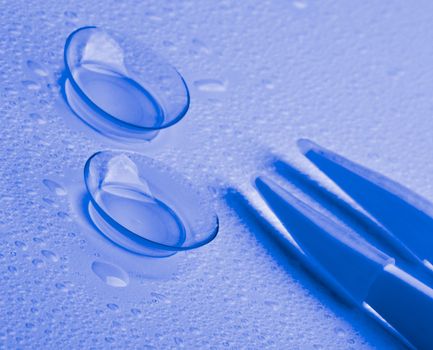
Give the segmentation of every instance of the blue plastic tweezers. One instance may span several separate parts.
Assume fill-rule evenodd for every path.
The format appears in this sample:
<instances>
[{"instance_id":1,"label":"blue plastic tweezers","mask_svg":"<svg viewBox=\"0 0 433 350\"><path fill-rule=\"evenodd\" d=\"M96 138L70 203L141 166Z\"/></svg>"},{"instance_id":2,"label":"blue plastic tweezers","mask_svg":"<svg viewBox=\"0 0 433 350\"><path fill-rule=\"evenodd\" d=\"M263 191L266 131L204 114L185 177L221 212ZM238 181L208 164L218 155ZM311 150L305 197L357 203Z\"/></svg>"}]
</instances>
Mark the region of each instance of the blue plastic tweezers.
<instances>
[{"instance_id":1,"label":"blue plastic tweezers","mask_svg":"<svg viewBox=\"0 0 433 350\"><path fill-rule=\"evenodd\" d=\"M408 345L418 349L433 349L433 235L433 205L423 198L406 188L383 176L319 146L308 140L300 140L298 144L305 156L371 215L382 227L382 237L392 249L385 252L365 240L354 238L348 227L317 211L292 195L277 183L266 177L257 177L255 183L257 190L296 242L309 265L320 279L346 300L372 315Z\"/></svg>"}]
</instances>

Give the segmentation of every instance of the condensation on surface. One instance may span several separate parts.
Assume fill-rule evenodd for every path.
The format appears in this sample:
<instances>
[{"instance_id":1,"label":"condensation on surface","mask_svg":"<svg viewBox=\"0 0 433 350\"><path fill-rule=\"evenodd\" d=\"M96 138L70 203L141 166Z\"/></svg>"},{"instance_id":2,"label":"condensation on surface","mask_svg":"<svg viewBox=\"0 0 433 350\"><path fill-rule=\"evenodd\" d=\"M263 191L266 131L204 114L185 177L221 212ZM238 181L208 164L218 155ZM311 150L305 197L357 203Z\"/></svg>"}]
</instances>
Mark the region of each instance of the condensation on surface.
<instances>
[{"instance_id":1,"label":"condensation on surface","mask_svg":"<svg viewBox=\"0 0 433 350\"><path fill-rule=\"evenodd\" d=\"M2 348L233 349L348 349L399 348L399 343L368 319L338 302L294 262L277 256L264 245L259 235L244 225L220 195L224 186L233 186L252 196L251 177L265 167L265 161L273 154L298 165L317 178L321 176L298 153L295 141L303 136L382 173L433 200L433 188L428 178L433 173L432 62L431 1L421 4L399 1L392 4L384 2L336 3L329 1L262 1L250 2L210 1L126 2L89 0L83 3L47 1L31 7L23 0L1 4L0 68L1 164L0 189L0 303L3 317L0 322L0 343ZM89 156L100 149L125 147L99 135L72 118L60 97L64 42L70 32L83 25L95 25L120 32L142 42L169 61L185 77L191 93L191 107L183 121L159 134L151 143L134 144L134 150L172 165L198 186L213 189L221 226L219 236L205 247L163 261L141 260L108 243L78 215L83 165ZM95 269L95 260L109 264ZM253 204L261 209L263 204L254 197Z\"/></svg>"}]
</instances>

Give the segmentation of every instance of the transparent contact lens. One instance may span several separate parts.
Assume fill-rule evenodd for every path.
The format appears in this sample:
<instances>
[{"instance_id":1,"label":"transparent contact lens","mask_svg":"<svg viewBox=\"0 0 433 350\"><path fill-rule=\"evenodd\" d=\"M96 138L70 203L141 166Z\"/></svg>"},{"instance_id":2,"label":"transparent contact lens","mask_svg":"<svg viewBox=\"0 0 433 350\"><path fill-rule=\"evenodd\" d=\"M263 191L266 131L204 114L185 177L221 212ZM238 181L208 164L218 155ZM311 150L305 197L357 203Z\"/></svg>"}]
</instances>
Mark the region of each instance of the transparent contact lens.
<instances>
[{"instance_id":1,"label":"transparent contact lens","mask_svg":"<svg viewBox=\"0 0 433 350\"><path fill-rule=\"evenodd\" d=\"M67 102L76 115L98 132L112 137L138 139L150 139L154 137L158 130L169 127L179 121L187 112L189 105L189 92L185 82L176 69L159 56L139 43L118 34L106 31L96 27L83 27L70 34L66 41L64 55L66 72L64 86L64 91Z\"/></svg>"},{"instance_id":2,"label":"transparent contact lens","mask_svg":"<svg viewBox=\"0 0 433 350\"><path fill-rule=\"evenodd\" d=\"M85 166L84 177L90 199L89 204L89 214L93 222L104 235L118 245L137 254L153 256L169 256L178 251L196 248L209 242L216 236L218 229L218 219L210 205L210 201L207 193L200 192L180 175L172 169L147 157L135 153L123 152L106 151L97 153L90 157Z\"/></svg>"}]
</instances>

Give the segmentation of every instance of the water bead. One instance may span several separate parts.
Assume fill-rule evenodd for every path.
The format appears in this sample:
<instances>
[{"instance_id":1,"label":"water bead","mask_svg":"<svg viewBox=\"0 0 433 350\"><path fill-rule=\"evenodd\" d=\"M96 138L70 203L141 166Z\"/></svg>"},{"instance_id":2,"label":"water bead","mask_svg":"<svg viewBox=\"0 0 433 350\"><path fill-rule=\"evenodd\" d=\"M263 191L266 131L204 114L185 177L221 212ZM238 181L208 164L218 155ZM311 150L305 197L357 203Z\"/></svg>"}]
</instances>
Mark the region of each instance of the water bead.
<instances>
[{"instance_id":1,"label":"water bead","mask_svg":"<svg viewBox=\"0 0 433 350\"><path fill-rule=\"evenodd\" d=\"M47 179L45 179L41 182L53 193L54 193L59 196L64 196L68 193L66 191L61 185L54 181Z\"/></svg>"},{"instance_id":2,"label":"water bead","mask_svg":"<svg viewBox=\"0 0 433 350\"><path fill-rule=\"evenodd\" d=\"M94 261L91 266L92 271L104 282L109 285L113 287L126 287L129 283L129 276L124 270L117 266L103 261Z\"/></svg>"},{"instance_id":3,"label":"water bead","mask_svg":"<svg viewBox=\"0 0 433 350\"><path fill-rule=\"evenodd\" d=\"M209 194L198 190L181 175L172 169L147 157L135 153L125 152L106 151L97 153L90 157L85 166L84 177L89 196L89 214L95 225L104 235L118 245L134 253L151 256L169 256L178 251L196 248L209 242L216 236L218 229L218 219L210 204Z\"/></svg>"},{"instance_id":4,"label":"water bead","mask_svg":"<svg viewBox=\"0 0 433 350\"><path fill-rule=\"evenodd\" d=\"M58 262L59 260L58 256L53 252L48 250L42 250L41 253L45 258L53 262Z\"/></svg>"},{"instance_id":5,"label":"water bead","mask_svg":"<svg viewBox=\"0 0 433 350\"><path fill-rule=\"evenodd\" d=\"M214 93L218 93L225 92L226 90L226 85L223 81L216 79L200 79L202 80L198 80L194 81L194 86L199 90L203 92Z\"/></svg>"},{"instance_id":6,"label":"water bead","mask_svg":"<svg viewBox=\"0 0 433 350\"><path fill-rule=\"evenodd\" d=\"M155 131L171 126L180 120L188 110L189 104L189 92L185 82L177 70L168 63L164 59L142 45L121 35L103 30L96 27L82 27L70 34L66 41L64 55L66 74L64 89L66 100L73 111L85 122L100 133L113 137L150 139L155 135Z\"/></svg>"},{"instance_id":7,"label":"water bead","mask_svg":"<svg viewBox=\"0 0 433 350\"><path fill-rule=\"evenodd\" d=\"M32 72L41 77L46 77L48 76L48 72L37 62L30 60L29 60L25 63L27 63L27 66Z\"/></svg>"}]
</instances>

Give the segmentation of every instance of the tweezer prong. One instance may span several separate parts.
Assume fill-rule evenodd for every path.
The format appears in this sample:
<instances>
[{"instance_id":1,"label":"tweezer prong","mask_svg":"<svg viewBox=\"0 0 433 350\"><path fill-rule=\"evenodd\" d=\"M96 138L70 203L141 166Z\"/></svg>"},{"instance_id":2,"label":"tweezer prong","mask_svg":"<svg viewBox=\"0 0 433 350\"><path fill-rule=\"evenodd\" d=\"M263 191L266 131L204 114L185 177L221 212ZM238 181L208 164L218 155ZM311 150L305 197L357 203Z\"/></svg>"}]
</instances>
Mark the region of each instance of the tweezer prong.
<instances>
[{"instance_id":1,"label":"tweezer prong","mask_svg":"<svg viewBox=\"0 0 433 350\"><path fill-rule=\"evenodd\" d=\"M285 161L278 159L272 164L276 173L306 194L312 199L328 210L330 210L337 218L368 240L374 245L379 245L381 250L399 260L412 264L423 265L418 257L399 240L398 240L385 228L360 211L355 208L340 197L328 190L319 183L315 181L298 169Z\"/></svg>"},{"instance_id":2,"label":"tweezer prong","mask_svg":"<svg viewBox=\"0 0 433 350\"><path fill-rule=\"evenodd\" d=\"M271 180L263 177L258 177L255 181L256 188L271 209L305 253L309 259L315 262L315 266L320 270L315 272L336 290L342 296L358 305L362 303L368 291L372 274L373 275L382 269L387 264L395 261L364 241L355 242L351 239L345 227L331 220L293 196L280 186Z\"/></svg>"},{"instance_id":3,"label":"tweezer prong","mask_svg":"<svg viewBox=\"0 0 433 350\"><path fill-rule=\"evenodd\" d=\"M433 205L429 202L412 191L382 175L359 165L308 140L302 139L297 142L302 153L360 205L391 233L389 239L394 239L396 243L403 244L417 256L427 267L431 268L433 261Z\"/></svg>"}]
</instances>

